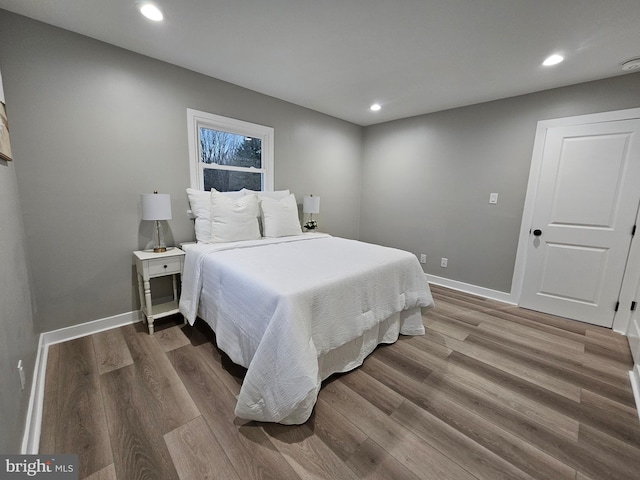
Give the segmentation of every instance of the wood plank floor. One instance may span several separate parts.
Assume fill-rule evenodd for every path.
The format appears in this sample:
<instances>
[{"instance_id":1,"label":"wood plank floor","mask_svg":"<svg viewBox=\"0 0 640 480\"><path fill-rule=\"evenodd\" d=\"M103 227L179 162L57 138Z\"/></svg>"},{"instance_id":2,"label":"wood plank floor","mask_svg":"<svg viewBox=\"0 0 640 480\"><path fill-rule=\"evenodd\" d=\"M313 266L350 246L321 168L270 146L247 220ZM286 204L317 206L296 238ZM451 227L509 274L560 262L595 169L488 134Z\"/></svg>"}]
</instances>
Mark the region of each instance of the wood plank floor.
<instances>
[{"instance_id":1,"label":"wood plank floor","mask_svg":"<svg viewBox=\"0 0 640 480\"><path fill-rule=\"evenodd\" d=\"M80 478L97 479L363 479L565 479L584 480L640 478L640 425L628 376L632 361L626 339L605 329L542 314L433 286L436 308L425 313L426 336L400 338L396 344L379 347L359 369L326 380L311 418L304 426L253 423L236 418L233 413L244 372L215 347L215 338L206 325L186 326L176 319L157 323L156 335L150 337L141 323L50 346L48 356L40 453L79 454Z\"/></svg>"}]
</instances>

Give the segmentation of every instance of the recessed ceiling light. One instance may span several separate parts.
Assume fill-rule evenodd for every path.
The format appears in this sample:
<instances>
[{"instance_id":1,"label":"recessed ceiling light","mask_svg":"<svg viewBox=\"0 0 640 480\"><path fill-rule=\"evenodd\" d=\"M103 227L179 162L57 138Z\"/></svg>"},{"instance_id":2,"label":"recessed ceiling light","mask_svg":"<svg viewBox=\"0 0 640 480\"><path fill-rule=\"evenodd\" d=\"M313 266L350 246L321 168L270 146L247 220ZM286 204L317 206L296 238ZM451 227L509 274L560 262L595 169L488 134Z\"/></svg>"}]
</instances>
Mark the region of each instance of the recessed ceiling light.
<instances>
[{"instance_id":1,"label":"recessed ceiling light","mask_svg":"<svg viewBox=\"0 0 640 480\"><path fill-rule=\"evenodd\" d=\"M139 8L141 13L147 18L153 21L159 21L163 20L163 14L158 7L150 3L144 3Z\"/></svg>"},{"instance_id":2,"label":"recessed ceiling light","mask_svg":"<svg viewBox=\"0 0 640 480\"><path fill-rule=\"evenodd\" d=\"M370 110L374 111L378 111L381 110L381 105L380 105L376 103L376 104L371 105Z\"/></svg>"},{"instance_id":3,"label":"recessed ceiling light","mask_svg":"<svg viewBox=\"0 0 640 480\"><path fill-rule=\"evenodd\" d=\"M561 63L564 59L564 57L560 55L556 54L554 54L545 59L543 63L544 66L550 66L555 65Z\"/></svg>"},{"instance_id":4,"label":"recessed ceiling light","mask_svg":"<svg viewBox=\"0 0 640 480\"><path fill-rule=\"evenodd\" d=\"M635 58L637 59L630 60L622 64L622 70L625 71L631 71L635 70L640 69L640 58Z\"/></svg>"}]
</instances>

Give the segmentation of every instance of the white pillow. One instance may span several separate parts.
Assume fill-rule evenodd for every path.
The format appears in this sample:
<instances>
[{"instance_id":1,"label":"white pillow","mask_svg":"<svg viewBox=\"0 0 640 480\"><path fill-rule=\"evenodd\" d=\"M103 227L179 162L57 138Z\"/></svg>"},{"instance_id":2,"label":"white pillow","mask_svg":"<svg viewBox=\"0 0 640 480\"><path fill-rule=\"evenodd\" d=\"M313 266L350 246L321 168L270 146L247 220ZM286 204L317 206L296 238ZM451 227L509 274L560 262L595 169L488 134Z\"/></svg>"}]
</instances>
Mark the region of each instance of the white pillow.
<instances>
[{"instance_id":1,"label":"white pillow","mask_svg":"<svg viewBox=\"0 0 640 480\"><path fill-rule=\"evenodd\" d=\"M209 243L210 239L210 232L211 220L210 216L211 210L211 193L209 192L187 188L187 193L191 210L195 218L195 229L196 241L204 243Z\"/></svg>"},{"instance_id":2,"label":"white pillow","mask_svg":"<svg viewBox=\"0 0 640 480\"><path fill-rule=\"evenodd\" d=\"M197 241L203 243L211 243L211 192L187 188L186 190L192 213L195 217L195 233ZM218 192L230 198L242 198L245 193L241 191L231 192Z\"/></svg>"},{"instance_id":3,"label":"white pillow","mask_svg":"<svg viewBox=\"0 0 640 480\"><path fill-rule=\"evenodd\" d=\"M211 191L211 230L210 243L231 242L245 240L253 240L261 237L257 219L258 205L258 199L256 195L246 195L236 199L231 198L217 191Z\"/></svg>"},{"instance_id":4,"label":"white pillow","mask_svg":"<svg viewBox=\"0 0 640 480\"><path fill-rule=\"evenodd\" d=\"M219 192L215 189L213 188L212 187L211 192L215 192L223 195L229 198L233 199L237 199L241 198L246 195L245 194L245 193L241 191L237 191Z\"/></svg>"},{"instance_id":5,"label":"white pillow","mask_svg":"<svg viewBox=\"0 0 640 480\"><path fill-rule=\"evenodd\" d=\"M267 197L263 197L260 203L262 211L263 236L272 238L302 234L302 232L298 216L298 209L296 200L294 194L291 194L286 197L279 200Z\"/></svg>"},{"instance_id":6,"label":"white pillow","mask_svg":"<svg viewBox=\"0 0 640 480\"><path fill-rule=\"evenodd\" d=\"M258 194L258 201L261 202L263 198L271 198L276 200L280 200L290 196L290 190L270 191L255 191L243 188L241 191L245 195ZM260 231L264 232L261 213L261 209L259 208L257 215Z\"/></svg>"}]
</instances>

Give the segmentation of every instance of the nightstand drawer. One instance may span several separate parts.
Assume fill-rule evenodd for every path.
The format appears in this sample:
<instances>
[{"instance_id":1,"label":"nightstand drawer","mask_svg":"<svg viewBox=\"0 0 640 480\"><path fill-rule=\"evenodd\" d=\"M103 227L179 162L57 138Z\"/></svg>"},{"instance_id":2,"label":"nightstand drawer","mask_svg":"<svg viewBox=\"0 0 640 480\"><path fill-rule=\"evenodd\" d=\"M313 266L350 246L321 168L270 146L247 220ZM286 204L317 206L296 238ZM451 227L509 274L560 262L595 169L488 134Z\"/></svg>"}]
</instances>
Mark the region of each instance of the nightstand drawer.
<instances>
[{"instance_id":1,"label":"nightstand drawer","mask_svg":"<svg viewBox=\"0 0 640 480\"><path fill-rule=\"evenodd\" d=\"M148 266L149 276L152 277L159 275L164 275L171 274L180 273L181 269L181 258L158 258L160 259L148 260Z\"/></svg>"}]
</instances>

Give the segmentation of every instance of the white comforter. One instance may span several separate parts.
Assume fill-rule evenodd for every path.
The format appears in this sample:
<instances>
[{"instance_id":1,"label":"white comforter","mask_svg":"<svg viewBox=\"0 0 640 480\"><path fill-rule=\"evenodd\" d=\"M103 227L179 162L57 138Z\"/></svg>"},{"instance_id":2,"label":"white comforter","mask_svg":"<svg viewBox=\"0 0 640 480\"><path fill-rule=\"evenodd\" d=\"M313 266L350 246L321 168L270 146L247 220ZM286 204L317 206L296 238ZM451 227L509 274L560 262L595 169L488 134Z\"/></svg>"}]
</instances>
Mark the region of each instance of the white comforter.
<instances>
[{"instance_id":1,"label":"white comforter","mask_svg":"<svg viewBox=\"0 0 640 480\"><path fill-rule=\"evenodd\" d=\"M320 234L306 234L298 236L221 244L195 244L187 247L179 310L192 325L198 314L214 329L218 345L236 363L248 368L237 403L235 414L242 418L290 424L304 423L311 414L322 380L333 372L355 368L378 343L395 341L399 333L413 335L425 333L422 322L395 322L396 332L378 334L378 328L401 311L418 307L430 307L433 302L425 276L415 256L409 252ZM336 352L338 356L352 356L354 349L365 353L354 358L329 359L329 354ZM373 339L374 345L363 345L359 337Z\"/></svg>"}]
</instances>

